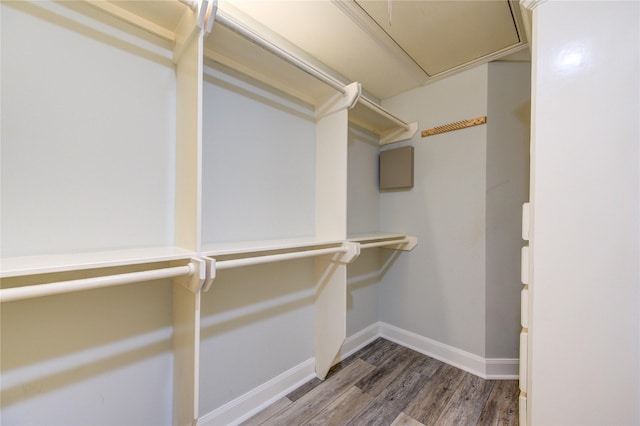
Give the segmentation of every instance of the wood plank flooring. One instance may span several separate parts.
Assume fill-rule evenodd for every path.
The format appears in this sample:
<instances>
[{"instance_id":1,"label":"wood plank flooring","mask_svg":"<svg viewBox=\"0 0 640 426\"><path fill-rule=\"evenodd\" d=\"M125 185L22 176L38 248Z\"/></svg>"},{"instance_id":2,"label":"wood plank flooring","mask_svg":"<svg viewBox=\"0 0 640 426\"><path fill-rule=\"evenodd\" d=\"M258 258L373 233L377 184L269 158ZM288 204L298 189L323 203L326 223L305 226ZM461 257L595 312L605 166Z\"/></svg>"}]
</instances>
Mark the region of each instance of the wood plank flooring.
<instances>
[{"instance_id":1,"label":"wood plank flooring","mask_svg":"<svg viewBox=\"0 0 640 426\"><path fill-rule=\"evenodd\" d=\"M335 426L350 425L410 426L433 425L518 425L518 381L500 381L486 380L384 339L379 338L332 368L325 381L313 379L243 423L244 426L299 425Z\"/></svg>"}]
</instances>

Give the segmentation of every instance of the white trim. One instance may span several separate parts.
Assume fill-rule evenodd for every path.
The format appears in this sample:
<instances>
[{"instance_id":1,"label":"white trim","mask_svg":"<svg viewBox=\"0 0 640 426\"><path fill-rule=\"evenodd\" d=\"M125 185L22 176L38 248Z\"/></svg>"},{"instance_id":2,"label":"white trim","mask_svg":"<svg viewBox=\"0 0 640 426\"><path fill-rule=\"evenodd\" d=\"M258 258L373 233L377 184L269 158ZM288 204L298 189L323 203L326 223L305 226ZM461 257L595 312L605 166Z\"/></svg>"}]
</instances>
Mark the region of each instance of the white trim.
<instances>
[{"instance_id":1,"label":"white trim","mask_svg":"<svg viewBox=\"0 0 640 426\"><path fill-rule=\"evenodd\" d=\"M246 420L264 409L308 381L315 377L315 360L311 358L250 391L245 394L210 412L202 416L197 419L196 425L201 426L236 425Z\"/></svg>"},{"instance_id":2,"label":"white trim","mask_svg":"<svg viewBox=\"0 0 640 426\"><path fill-rule=\"evenodd\" d=\"M364 347L378 338L381 337L380 330L381 322L377 322L348 337L343 344L341 351L341 361Z\"/></svg>"},{"instance_id":3,"label":"white trim","mask_svg":"<svg viewBox=\"0 0 640 426\"><path fill-rule=\"evenodd\" d=\"M485 375L487 379L496 380L519 380L519 359L515 358L488 358L486 361L486 373Z\"/></svg>"},{"instance_id":4,"label":"white trim","mask_svg":"<svg viewBox=\"0 0 640 426\"><path fill-rule=\"evenodd\" d=\"M422 353L485 379L518 379L518 359L487 359L466 351L445 344L397 327L384 323L380 323L380 329L381 337Z\"/></svg>"}]
</instances>

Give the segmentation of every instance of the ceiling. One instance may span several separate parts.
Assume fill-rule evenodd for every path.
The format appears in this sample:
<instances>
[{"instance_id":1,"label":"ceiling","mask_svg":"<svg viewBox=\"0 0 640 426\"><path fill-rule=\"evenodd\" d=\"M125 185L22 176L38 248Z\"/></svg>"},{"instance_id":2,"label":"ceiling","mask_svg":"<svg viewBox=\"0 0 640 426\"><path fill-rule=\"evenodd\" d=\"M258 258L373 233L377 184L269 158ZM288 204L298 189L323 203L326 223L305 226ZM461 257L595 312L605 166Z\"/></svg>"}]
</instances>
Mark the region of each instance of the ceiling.
<instances>
[{"instance_id":1,"label":"ceiling","mask_svg":"<svg viewBox=\"0 0 640 426\"><path fill-rule=\"evenodd\" d=\"M480 64L499 59L516 60L530 60L518 4L507 0L442 1L438 0L220 0L219 9L259 24L262 29L341 74L347 81L359 81L367 93L379 99L384 99Z\"/></svg>"}]
</instances>

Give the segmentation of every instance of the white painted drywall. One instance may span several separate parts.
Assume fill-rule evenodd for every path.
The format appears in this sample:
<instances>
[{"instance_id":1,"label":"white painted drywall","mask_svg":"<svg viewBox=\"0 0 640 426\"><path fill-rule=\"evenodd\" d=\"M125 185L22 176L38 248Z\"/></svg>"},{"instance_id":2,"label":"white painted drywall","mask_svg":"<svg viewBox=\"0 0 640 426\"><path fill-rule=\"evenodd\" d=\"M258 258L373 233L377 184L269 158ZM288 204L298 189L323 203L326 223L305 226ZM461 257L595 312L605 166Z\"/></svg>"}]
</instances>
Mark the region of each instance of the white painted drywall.
<instances>
[{"instance_id":1,"label":"white painted drywall","mask_svg":"<svg viewBox=\"0 0 640 426\"><path fill-rule=\"evenodd\" d=\"M640 198L639 190L640 106L640 2L582 2L543 2L534 9L532 172L533 229L531 248L533 255L530 318L528 404L531 424L541 425L558 424L640 424L640 335L640 242L639 238Z\"/></svg>"},{"instance_id":2,"label":"white painted drywall","mask_svg":"<svg viewBox=\"0 0 640 426\"><path fill-rule=\"evenodd\" d=\"M202 238L203 244L228 241L263 240L315 235L315 124L312 108L227 68L210 63L205 67L203 113L203 177Z\"/></svg>"},{"instance_id":3,"label":"white painted drywall","mask_svg":"<svg viewBox=\"0 0 640 426\"><path fill-rule=\"evenodd\" d=\"M348 139L347 222L348 234L368 233L378 231L379 213L378 169L378 137L354 125L350 125ZM360 256L347 267L347 336L351 336L379 321L379 303L378 284L384 271L381 270L379 249L363 249Z\"/></svg>"},{"instance_id":4,"label":"white painted drywall","mask_svg":"<svg viewBox=\"0 0 640 426\"><path fill-rule=\"evenodd\" d=\"M508 63L491 63L384 101L386 107L409 120L417 120L424 129L488 114L488 124L424 138L417 134L411 142L415 149L415 187L407 191L383 191L380 197L380 229L406 232L418 236L419 244L409 256L400 256L383 281L380 292L381 320L414 333L486 358L518 358L520 291L521 204L528 199L528 176L530 69L528 64Z\"/></svg>"},{"instance_id":5,"label":"white painted drywall","mask_svg":"<svg viewBox=\"0 0 640 426\"><path fill-rule=\"evenodd\" d=\"M108 34L102 24L76 12L73 6L40 2L2 2L1 70L2 138L1 177L2 253L4 257L137 247L172 245L173 241L175 113L175 75L169 52L109 26Z\"/></svg>"},{"instance_id":6,"label":"white painted drywall","mask_svg":"<svg viewBox=\"0 0 640 426\"><path fill-rule=\"evenodd\" d=\"M6 2L1 3L1 151L2 256L12 256L150 246L172 245L174 214L175 76L170 47L151 43L146 33L136 35L91 19L92 7L76 3ZM0 312L1 344L0 354L1 424L81 425L90 424L170 424L172 416L172 282L158 281L1 304ZM133 271L136 267L122 269L2 280L5 287ZM88 16L79 12L87 6Z\"/></svg>"},{"instance_id":7,"label":"white painted drywall","mask_svg":"<svg viewBox=\"0 0 640 426\"><path fill-rule=\"evenodd\" d=\"M418 133L410 142L415 148L415 186L411 190L382 192L380 198L380 230L404 232L418 237L419 245L407 256L400 256L384 277L380 289L380 316L382 321L440 342L481 356L485 355L485 277L486 145L487 131L485 125L425 138ZM488 66L484 65L418 89L413 90L384 101L382 105L409 121L419 121L420 130L487 114L487 92Z\"/></svg>"},{"instance_id":8,"label":"white painted drywall","mask_svg":"<svg viewBox=\"0 0 640 426\"><path fill-rule=\"evenodd\" d=\"M275 377L313 357L314 321L314 276L313 259L303 259L220 271L210 291L203 294L201 309L200 396L200 417L263 384Z\"/></svg>"},{"instance_id":9,"label":"white painted drywall","mask_svg":"<svg viewBox=\"0 0 640 426\"><path fill-rule=\"evenodd\" d=\"M1 418L2 424L13 425L25 424L40 425L79 425L94 424L151 425L170 424L172 417L173 379L171 281L166 280L4 303L0 312L0 333L2 337L0 374ZM27 278L32 282L45 282L52 279L76 279L88 276L76 273L54 278L46 275ZM4 285L26 284L26 278L2 280ZM98 270L91 272L97 275L110 273Z\"/></svg>"},{"instance_id":10,"label":"white painted drywall","mask_svg":"<svg viewBox=\"0 0 640 426\"><path fill-rule=\"evenodd\" d=\"M520 330L521 249L524 243L521 237L521 218L522 204L529 200L529 153L531 78L531 65L527 62L493 62L489 64L488 81L487 169L486 178L486 358L519 358L518 342Z\"/></svg>"}]
</instances>

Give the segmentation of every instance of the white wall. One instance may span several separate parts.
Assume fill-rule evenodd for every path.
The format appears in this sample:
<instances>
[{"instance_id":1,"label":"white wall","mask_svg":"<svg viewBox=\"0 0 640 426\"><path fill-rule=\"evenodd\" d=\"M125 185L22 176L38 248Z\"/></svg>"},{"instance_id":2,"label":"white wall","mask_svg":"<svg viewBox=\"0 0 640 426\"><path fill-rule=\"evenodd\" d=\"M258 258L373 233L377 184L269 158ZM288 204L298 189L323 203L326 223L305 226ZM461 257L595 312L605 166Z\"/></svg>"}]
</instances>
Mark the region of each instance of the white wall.
<instances>
[{"instance_id":1,"label":"white wall","mask_svg":"<svg viewBox=\"0 0 640 426\"><path fill-rule=\"evenodd\" d=\"M203 117L203 243L272 239L315 235L315 123L312 108L254 80L218 64L209 61L205 67ZM200 417L250 391L275 377L313 357L314 317L314 264L312 259L306 259L223 271L219 272L210 291L203 295L201 320Z\"/></svg>"},{"instance_id":2,"label":"white wall","mask_svg":"<svg viewBox=\"0 0 640 426\"><path fill-rule=\"evenodd\" d=\"M417 120L423 129L461 120L487 115L489 124L424 138L417 134L411 142L415 149L415 187L407 191L385 191L380 196L380 229L399 230L418 235L419 244L409 256L400 256L383 280L380 292L381 320L419 335L485 358L518 358L518 344L520 305L520 288L521 206L528 198L528 178L530 67L527 63L491 63L384 101L386 107L409 120Z\"/></svg>"},{"instance_id":3,"label":"white wall","mask_svg":"<svg viewBox=\"0 0 640 426\"><path fill-rule=\"evenodd\" d=\"M122 31L104 30L105 25L79 14L73 7L41 2L8 2L2 4L2 130L1 183L2 245L3 257L74 252L88 250L171 245L173 237L174 196L175 88L174 67L168 56L171 52Z\"/></svg>"},{"instance_id":4,"label":"white wall","mask_svg":"<svg viewBox=\"0 0 640 426\"><path fill-rule=\"evenodd\" d=\"M348 137L348 153L347 222L348 234L364 233L377 231L379 223L378 158L379 138L372 134L354 125L350 125ZM383 273L380 263L380 251L376 249L367 249L362 251L359 257L347 267L347 336L351 336L379 321L379 301L378 284Z\"/></svg>"},{"instance_id":5,"label":"white wall","mask_svg":"<svg viewBox=\"0 0 640 426\"><path fill-rule=\"evenodd\" d=\"M203 200L202 239L204 244L218 242L264 240L315 235L315 125L313 108L225 67L209 62L205 68L203 98Z\"/></svg>"},{"instance_id":6,"label":"white wall","mask_svg":"<svg viewBox=\"0 0 640 426\"><path fill-rule=\"evenodd\" d=\"M533 254L532 295L529 354L530 366L528 400L531 424L640 424L640 335L640 242L639 238L640 198L639 189L640 77L640 2L585 2L545 2L534 8L534 27L532 169L533 232L531 242Z\"/></svg>"},{"instance_id":7,"label":"white wall","mask_svg":"<svg viewBox=\"0 0 640 426\"><path fill-rule=\"evenodd\" d=\"M168 46L152 41L145 32L122 31L90 18L95 8L77 3L3 2L1 8L1 174L2 257L130 247L172 245L174 207L175 73ZM0 393L2 424L67 425L104 424L170 424L172 416L172 289L170 281L158 281L8 303L1 305ZM33 284L137 270L133 268L2 279L2 286Z\"/></svg>"},{"instance_id":8,"label":"white wall","mask_svg":"<svg viewBox=\"0 0 640 426\"><path fill-rule=\"evenodd\" d=\"M172 322L172 282L166 280L4 303L0 312L1 399L2 403L1 422L8 425L68 425L107 424L135 425L148 424L170 424L172 416L173 381ZM51 280L83 278L93 274L69 274L58 276L41 275L25 279L3 279L3 284L10 285L46 282ZM126 272L116 270L102 271L91 271L96 275Z\"/></svg>"},{"instance_id":9,"label":"white wall","mask_svg":"<svg viewBox=\"0 0 640 426\"><path fill-rule=\"evenodd\" d=\"M200 416L204 415L313 357L314 317L314 272L312 259L305 259L220 271L210 291L203 294L201 312L200 389Z\"/></svg>"},{"instance_id":10,"label":"white wall","mask_svg":"<svg viewBox=\"0 0 640 426\"><path fill-rule=\"evenodd\" d=\"M489 64L488 83L487 169L486 182L486 358L519 358L517 342L520 330L521 250L523 243L521 237L521 218L522 204L529 200L529 151L531 79L531 63L493 62Z\"/></svg>"},{"instance_id":11,"label":"white wall","mask_svg":"<svg viewBox=\"0 0 640 426\"><path fill-rule=\"evenodd\" d=\"M415 186L411 190L383 192L380 197L380 230L404 232L418 237L419 244L408 256L400 256L382 280L380 291L380 315L382 321L440 342L481 356L485 355L485 296L486 126L478 126L422 139L419 132L410 142L415 148ZM409 121L419 121L420 130L487 114L487 84L488 66L484 65L457 75L384 101L384 106Z\"/></svg>"}]
</instances>

